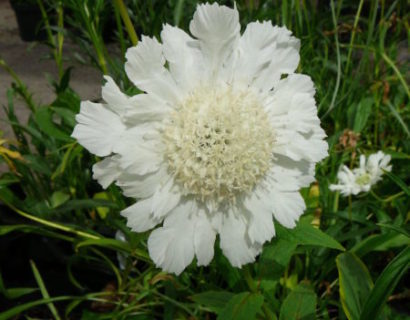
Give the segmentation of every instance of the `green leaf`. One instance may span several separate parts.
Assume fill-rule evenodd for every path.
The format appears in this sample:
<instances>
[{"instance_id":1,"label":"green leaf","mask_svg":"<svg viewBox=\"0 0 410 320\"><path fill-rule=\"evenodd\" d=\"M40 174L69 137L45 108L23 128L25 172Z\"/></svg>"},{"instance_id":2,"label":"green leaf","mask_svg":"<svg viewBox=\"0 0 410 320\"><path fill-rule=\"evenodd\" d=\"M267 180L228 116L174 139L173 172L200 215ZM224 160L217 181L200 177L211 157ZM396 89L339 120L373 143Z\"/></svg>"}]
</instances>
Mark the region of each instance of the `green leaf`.
<instances>
[{"instance_id":1,"label":"green leaf","mask_svg":"<svg viewBox=\"0 0 410 320\"><path fill-rule=\"evenodd\" d=\"M28 302L24 304L18 305L10 309L0 313L0 320L7 320L17 315L19 315L23 312L34 307L44 304L47 304L51 302L65 301L68 300L75 299L76 297L65 296L61 296L59 297L44 299Z\"/></svg>"},{"instance_id":2,"label":"green leaf","mask_svg":"<svg viewBox=\"0 0 410 320\"><path fill-rule=\"evenodd\" d=\"M37 289L39 288L12 288L6 289L4 285L3 279L1 273L0 274L0 293L5 297L8 299L15 299L31 293L39 290Z\"/></svg>"},{"instance_id":3,"label":"green leaf","mask_svg":"<svg viewBox=\"0 0 410 320\"><path fill-rule=\"evenodd\" d=\"M401 226L401 227L393 225L381 223L376 224L382 227L393 230L404 235L409 238L410 238L410 226L406 225Z\"/></svg>"},{"instance_id":4,"label":"green leaf","mask_svg":"<svg viewBox=\"0 0 410 320\"><path fill-rule=\"evenodd\" d=\"M336 260L339 276L339 288L340 298L344 312L349 320L355 320L359 319L362 308L373 286L373 283L369 273L366 267L358 257L352 253L346 252L337 256Z\"/></svg>"},{"instance_id":5,"label":"green leaf","mask_svg":"<svg viewBox=\"0 0 410 320\"><path fill-rule=\"evenodd\" d=\"M61 117L70 127L74 127L76 123L75 119L75 115L76 115L73 111L66 108L56 107L51 107L51 110Z\"/></svg>"},{"instance_id":6,"label":"green leaf","mask_svg":"<svg viewBox=\"0 0 410 320\"><path fill-rule=\"evenodd\" d=\"M41 130L48 135L59 140L66 141L72 141L72 140L68 134L57 127L57 126L52 120L52 113L49 107L44 107L37 109L37 110L34 115L35 120Z\"/></svg>"},{"instance_id":7,"label":"green leaf","mask_svg":"<svg viewBox=\"0 0 410 320\"><path fill-rule=\"evenodd\" d=\"M56 208L55 211L59 213L63 212L67 212L80 209L89 209L98 207L102 207L117 208L117 204L111 201L104 200L100 199L74 199L76 200L71 200L67 201L62 205Z\"/></svg>"},{"instance_id":8,"label":"green leaf","mask_svg":"<svg viewBox=\"0 0 410 320\"><path fill-rule=\"evenodd\" d=\"M373 319L377 319L378 314L380 313L387 299L408 269L410 264L410 247L406 247L403 251L392 260L383 271L376 281L375 285L368 297L363 307L360 317L361 320Z\"/></svg>"},{"instance_id":9,"label":"green leaf","mask_svg":"<svg viewBox=\"0 0 410 320\"><path fill-rule=\"evenodd\" d=\"M385 171L384 173L394 182L409 196L410 196L410 188L408 187L407 186L405 182L401 180L398 176L390 172Z\"/></svg>"},{"instance_id":10,"label":"green leaf","mask_svg":"<svg viewBox=\"0 0 410 320\"><path fill-rule=\"evenodd\" d=\"M371 113L372 106L374 103L374 99L372 98L365 98L361 100L357 106L355 118L353 127L353 131L358 132L362 132L363 128L364 129L369 117Z\"/></svg>"},{"instance_id":11,"label":"green leaf","mask_svg":"<svg viewBox=\"0 0 410 320\"><path fill-rule=\"evenodd\" d=\"M303 222L299 222L297 226L293 229L288 229L284 227L279 224L275 224L277 238L281 239L286 239L289 241L296 243L300 245L310 245L330 248L339 250L344 251L344 247L336 240L319 229L312 226L311 224Z\"/></svg>"},{"instance_id":12,"label":"green leaf","mask_svg":"<svg viewBox=\"0 0 410 320\"><path fill-rule=\"evenodd\" d=\"M251 320L256 318L256 314L260 311L264 301L264 299L262 295L258 293L243 292L232 297L226 305L224 309L220 312L217 319L220 320Z\"/></svg>"},{"instance_id":13,"label":"green leaf","mask_svg":"<svg viewBox=\"0 0 410 320\"><path fill-rule=\"evenodd\" d=\"M106 238L102 239L90 239L79 242L75 245L76 252L79 248L89 246L94 246L94 245L121 251L125 253L130 254L131 252L131 248L128 242L126 242L114 239L109 238Z\"/></svg>"},{"instance_id":14,"label":"green leaf","mask_svg":"<svg viewBox=\"0 0 410 320\"><path fill-rule=\"evenodd\" d=\"M309 285L302 283L300 283L286 298L283 303L280 310L280 315L279 320L305 320L316 319L316 303L317 298L316 295Z\"/></svg>"},{"instance_id":15,"label":"green leaf","mask_svg":"<svg viewBox=\"0 0 410 320\"><path fill-rule=\"evenodd\" d=\"M271 243L265 246L260 258L258 266L258 273L261 278L266 279L275 280L279 280L288 265L293 254L297 246L297 242L281 238L274 238Z\"/></svg>"},{"instance_id":16,"label":"green leaf","mask_svg":"<svg viewBox=\"0 0 410 320\"><path fill-rule=\"evenodd\" d=\"M40 273L35 264L34 261L30 260L30 264L32 269L33 274L38 285L41 293L44 299L49 299L50 297L46 287ZM54 318L57 320L61 319L58 314L58 312L56 308L52 302L51 302L47 304L47 305Z\"/></svg>"},{"instance_id":17,"label":"green leaf","mask_svg":"<svg viewBox=\"0 0 410 320\"><path fill-rule=\"evenodd\" d=\"M394 247L398 247L405 244L410 245L410 238L406 237L405 235L399 234L395 232L390 232L376 235L371 235L367 237L362 241L355 245L350 251L354 253L358 256L361 257L368 253L372 251L384 251Z\"/></svg>"},{"instance_id":18,"label":"green leaf","mask_svg":"<svg viewBox=\"0 0 410 320\"><path fill-rule=\"evenodd\" d=\"M51 208L55 208L61 205L70 199L70 195L61 191L55 191L52 195L50 200L51 204Z\"/></svg>"},{"instance_id":19,"label":"green leaf","mask_svg":"<svg viewBox=\"0 0 410 320\"><path fill-rule=\"evenodd\" d=\"M234 295L233 293L226 291L207 291L202 293L201 293L191 296L191 299L197 303L203 306L216 313L220 313L226 305L228 302Z\"/></svg>"}]
</instances>

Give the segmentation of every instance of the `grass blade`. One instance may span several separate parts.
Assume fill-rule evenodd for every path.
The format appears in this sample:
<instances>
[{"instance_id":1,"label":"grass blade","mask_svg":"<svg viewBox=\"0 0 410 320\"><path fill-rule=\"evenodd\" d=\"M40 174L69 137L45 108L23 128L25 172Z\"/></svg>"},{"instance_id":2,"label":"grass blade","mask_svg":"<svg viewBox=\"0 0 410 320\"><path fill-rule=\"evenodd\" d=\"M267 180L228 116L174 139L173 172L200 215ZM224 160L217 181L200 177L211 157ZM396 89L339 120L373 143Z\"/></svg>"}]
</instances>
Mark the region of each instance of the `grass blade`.
<instances>
[{"instance_id":1,"label":"grass blade","mask_svg":"<svg viewBox=\"0 0 410 320\"><path fill-rule=\"evenodd\" d=\"M50 299L50 297L43 280L34 262L35 261L30 260L30 264L36 281L39 287L41 293L44 299ZM57 310L52 301L48 303L47 304L47 305L54 318L57 320L61 320Z\"/></svg>"},{"instance_id":2,"label":"grass blade","mask_svg":"<svg viewBox=\"0 0 410 320\"><path fill-rule=\"evenodd\" d=\"M407 247L389 263L377 280L364 305L360 317L361 320L372 319L377 319L378 314L380 313L388 297L392 292L402 277L408 269L410 262L410 247Z\"/></svg>"}]
</instances>

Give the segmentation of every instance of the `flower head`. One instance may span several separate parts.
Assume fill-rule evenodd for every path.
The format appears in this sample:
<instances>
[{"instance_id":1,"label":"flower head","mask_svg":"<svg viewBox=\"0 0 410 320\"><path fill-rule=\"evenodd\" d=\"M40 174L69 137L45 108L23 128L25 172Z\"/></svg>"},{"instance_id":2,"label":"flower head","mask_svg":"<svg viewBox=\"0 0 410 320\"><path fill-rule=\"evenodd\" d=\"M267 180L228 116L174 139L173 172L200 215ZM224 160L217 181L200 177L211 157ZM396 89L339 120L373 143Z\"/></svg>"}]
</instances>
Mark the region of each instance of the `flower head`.
<instances>
[{"instance_id":1,"label":"flower head","mask_svg":"<svg viewBox=\"0 0 410 320\"><path fill-rule=\"evenodd\" d=\"M347 196L369 191L373 185L380 181L384 171L391 171L392 167L389 163L391 158L390 155L386 155L381 151L378 152L369 156L367 160L364 155L360 155L360 164L358 168L351 170L345 166L341 166L337 175L339 183L330 185L330 190L335 191L340 191L342 195Z\"/></svg>"},{"instance_id":2,"label":"flower head","mask_svg":"<svg viewBox=\"0 0 410 320\"><path fill-rule=\"evenodd\" d=\"M239 267L254 260L261 250L263 244L275 235L273 218L286 227L292 228L306 207L298 190L314 181L314 165L326 156L328 147L317 116L313 83L308 76L294 73L299 61L299 42L286 28L273 26L270 22L251 22L241 36L238 11L215 3L198 6L190 25L191 36L178 28L165 25L161 33L162 44L154 38L142 37L141 43L127 51L125 70L132 82L145 93L130 97L123 94L111 78L107 77L101 93L106 104L83 102L73 135L90 152L106 158L93 166L94 177L105 188L114 181L127 196L139 199L137 203L121 212L127 219L127 224L133 231L143 232L162 224L151 232L148 241L149 253L155 264L165 270L179 274L196 257L198 265L208 265L213 258L215 238L219 235L221 249L233 266Z\"/></svg>"}]
</instances>

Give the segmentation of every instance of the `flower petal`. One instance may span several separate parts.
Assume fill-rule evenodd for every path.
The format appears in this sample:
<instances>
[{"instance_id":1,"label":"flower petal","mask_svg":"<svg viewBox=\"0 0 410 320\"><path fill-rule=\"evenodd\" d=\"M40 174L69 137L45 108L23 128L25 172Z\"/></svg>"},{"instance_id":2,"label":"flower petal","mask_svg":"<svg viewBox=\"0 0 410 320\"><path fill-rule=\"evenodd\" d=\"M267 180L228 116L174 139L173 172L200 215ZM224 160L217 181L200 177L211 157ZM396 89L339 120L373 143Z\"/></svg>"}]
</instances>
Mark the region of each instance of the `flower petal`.
<instances>
[{"instance_id":1,"label":"flower petal","mask_svg":"<svg viewBox=\"0 0 410 320\"><path fill-rule=\"evenodd\" d=\"M298 191L294 192L278 192L277 190L270 193L270 198L274 216L277 221L284 226L288 228L293 228L296 226L296 222L303 213L306 207L305 203L302 197Z\"/></svg>"},{"instance_id":2,"label":"flower petal","mask_svg":"<svg viewBox=\"0 0 410 320\"><path fill-rule=\"evenodd\" d=\"M230 262L233 267L240 267L245 264L255 261L255 257L261 252L261 247L258 243L252 244L250 242L247 238L247 231L246 229L247 225L244 217L239 212L237 217L233 212L224 213L221 230L220 231L220 245L223 252Z\"/></svg>"},{"instance_id":3,"label":"flower petal","mask_svg":"<svg viewBox=\"0 0 410 320\"><path fill-rule=\"evenodd\" d=\"M243 81L256 87L263 91L267 91L274 87L280 78L281 74L290 74L294 72L299 62L299 40L291 36L291 32L284 27L273 26L270 21L254 22L247 25L246 29L239 42L239 55L236 63L235 74L236 81Z\"/></svg>"},{"instance_id":4,"label":"flower petal","mask_svg":"<svg viewBox=\"0 0 410 320\"><path fill-rule=\"evenodd\" d=\"M155 133L155 128L146 124L145 126L137 126L124 132L118 145L114 148L114 152L118 153L121 156L118 162L121 169L132 175L144 175L158 170L163 162L163 156L162 154L164 147L159 139L145 140L144 137L149 133Z\"/></svg>"},{"instance_id":5,"label":"flower petal","mask_svg":"<svg viewBox=\"0 0 410 320\"><path fill-rule=\"evenodd\" d=\"M107 158L93 165L93 179L97 180L101 186L105 189L113 182L118 178L121 173L118 167L118 156L112 156Z\"/></svg>"},{"instance_id":6,"label":"flower petal","mask_svg":"<svg viewBox=\"0 0 410 320\"><path fill-rule=\"evenodd\" d=\"M86 101L81 103L80 113L76 117L77 124L71 136L79 141L79 143L92 153L98 156L106 156L110 154L126 127L121 121L120 117L102 104L93 103L89 101Z\"/></svg>"},{"instance_id":7,"label":"flower petal","mask_svg":"<svg viewBox=\"0 0 410 320\"><path fill-rule=\"evenodd\" d=\"M246 198L244 202L245 207L249 210L250 216L248 231L248 235L251 242L253 243L258 242L256 243L262 244L272 239L273 236L275 236L275 230L274 226L273 221L272 211L268 203L270 199L262 195L262 198L254 193L251 196Z\"/></svg>"},{"instance_id":8,"label":"flower petal","mask_svg":"<svg viewBox=\"0 0 410 320\"><path fill-rule=\"evenodd\" d=\"M163 51L171 73L180 88L185 92L197 86L203 73L203 63L198 41L190 37L187 33L180 29L167 24L165 24L161 33L161 37L163 44Z\"/></svg>"},{"instance_id":9,"label":"flower petal","mask_svg":"<svg viewBox=\"0 0 410 320\"><path fill-rule=\"evenodd\" d=\"M191 263L194 257L194 224L190 216L193 206L192 202L185 202L172 211L169 217L165 218L164 226L154 230L149 237L148 242L148 248L150 256L156 265L166 271L174 273L178 275Z\"/></svg>"},{"instance_id":10,"label":"flower petal","mask_svg":"<svg viewBox=\"0 0 410 320\"><path fill-rule=\"evenodd\" d=\"M320 126L320 122L317 116L317 109L313 98L314 92L313 84L310 77L298 74L288 75L286 79L280 80L278 85L269 98L265 101L271 124L275 133L276 142L273 152L290 158L295 161L299 161L303 159L313 162L318 162L328 155L328 143L323 139L327 136Z\"/></svg>"},{"instance_id":11,"label":"flower petal","mask_svg":"<svg viewBox=\"0 0 410 320\"><path fill-rule=\"evenodd\" d=\"M179 90L174 80L169 72L165 67L165 59L162 50L162 45L154 38L143 36L138 45L127 50L126 56L125 71L132 82L139 88L147 93L152 94L165 101L169 101L174 102L178 101L179 94Z\"/></svg>"},{"instance_id":12,"label":"flower petal","mask_svg":"<svg viewBox=\"0 0 410 320\"><path fill-rule=\"evenodd\" d=\"M174 178L169 176L167 180L163 180L162 183L166 183L161 186L157 190L153 196L152 210L155 218L161 218L165 216L173 209L177 206L181 198L181 191L175 185Z\"/></svg>"},{"instance_id":13,"label":"flower petal","mask_svg":"<svg viewBox=\"0 0 410 320\"><path fill-rule=\"evenodd\" d=\"M205 77L212 77L216 75L222 67L225 61L232 52L236 45L240 35L239 15L237 9L231 9L225 6L221 6L216 3L211 4L207 4L198 5L190 25L190 31L199 41L200 46L206 66L204 68L208 73Z\"/></svg>"},{"instance_id":14,"label":"flower petal","mask_svg":"<svg viewBox=\"0 0 410 320\"><path fill-rule=\"evenodd\" d=\"M121 211L121 215L127 218L127 225L132 231L139 232L144 232L156 226L162 220L153 217L152 210L152 198L147 198L139 201L133 205Z\"/></svg>"},{"instance_id":15,"label":"flower petal","mask_svg":"<svg viewBox=\"0 0 410 320\"><path fill-rule=\"evenodd\" d=\"M197 258L197 266L205 266L209 264L212 259L214 255L214 246L216 235L216 233L212 227L209 219L204 211L200 210L197 215L195 220L194 239L194 244L195 254Z\"/></svg>"},{"instance_id":16,"label":"flower petal","mask_svg":"<svg viewBox=\"0 0 410 320\"><path fill-rule=\"evenodd\" d=\"M118 178L116 183L123 191L125 196L136 198L146 198L152 196L160 187L162 182L167 179L168 175L166 172L166 168L160 168L158 171L141 176L137 175L131 175L127 173L122 173Z\"/></svg>"}]
</instances>

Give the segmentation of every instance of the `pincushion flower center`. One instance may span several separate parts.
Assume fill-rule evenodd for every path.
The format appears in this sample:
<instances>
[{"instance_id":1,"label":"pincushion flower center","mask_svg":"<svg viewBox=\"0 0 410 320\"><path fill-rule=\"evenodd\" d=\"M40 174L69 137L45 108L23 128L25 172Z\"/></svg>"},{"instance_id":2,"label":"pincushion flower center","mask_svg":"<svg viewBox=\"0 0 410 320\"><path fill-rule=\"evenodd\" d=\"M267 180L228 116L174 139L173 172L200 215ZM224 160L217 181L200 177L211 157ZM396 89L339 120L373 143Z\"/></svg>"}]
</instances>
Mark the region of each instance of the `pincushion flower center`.
<instances>
[{"instance_id":1,"label":"pincushion flower center","mask_svg":"<svg viewBox=\"0 0 410 320\"><path fill-rule=\"evenodd\" d=\"M218 204L226 201L234 202L238 194L251 191L260 178L264 176L270 166L274 141L274 135L266 114L257 95L249 90L236 91L231 88L202 87L193 91L174 111L164 129L163 136L166 147L166 156L170 170L179 184L183 186L184 194L190 194L202 201L211 201Z\"/></svg>"},{"instance_id":2,"label":"pincushion flower center","mask_svg":"<svg viewBox=\"0 0 410 320\"><path fill-rule=\"evenodd\" d=\"M356 178L356 183L361 186L363 186L369 184L371 180L371 178L370 174L366 173L364 173L360 175Z\"/></svg>"}]
</instances>

